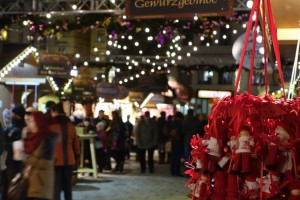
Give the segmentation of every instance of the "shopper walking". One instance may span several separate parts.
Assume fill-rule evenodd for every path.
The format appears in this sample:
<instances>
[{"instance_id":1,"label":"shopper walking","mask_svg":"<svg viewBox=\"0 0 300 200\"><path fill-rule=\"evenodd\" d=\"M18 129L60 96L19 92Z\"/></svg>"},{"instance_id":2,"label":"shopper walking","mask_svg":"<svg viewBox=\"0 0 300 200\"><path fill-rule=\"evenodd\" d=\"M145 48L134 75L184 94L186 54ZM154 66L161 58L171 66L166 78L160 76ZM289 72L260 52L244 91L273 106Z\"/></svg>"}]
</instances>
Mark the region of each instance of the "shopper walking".
<instances>
[{"instance_id":1,"label":"shopper walking","mask_svg":"<svg viewBox=\"0 0 300 200\"><path fill-rule=\"evenodd\" d=\"M126 132L126 136L125 134L126 139L125 148L125 157L127 157L127 159L130 159L130 152L132 148L133 144L132 133L133 135L133 127L134 127L132 123L130 121L130 115L127 116L127 121L125 122Z\"/></svg>"},{"instance_id":2,"label":"shopper walking","mask_svg":"<svg viewBox=\"0 0 300 200\"><path fill-rule=\"evenodd\" d=\"M116 165L113 171L116 172L123 172L124 165L125 159L125 136L126 128L124 123L119 115L118 111L114 111L112 112L111 131L111 154L114 159L115 159L116 163Z\"/></svg>"},{"instance_id":3,"label":"shopper walking","mask_svg":"<svg viewBox=\"0 0 300 200\"><path fill-rule=\"evenodd\" d=\"M50 116L47 116L41 112L35 111L28 115L27 125L24 132L26 131L26 137L24 140L25 144L24 147L24 151L27 155L27 158L25 162L25 167L31 167L31 172L29 178L29 186L27 194L27 199L32 200L52 200L54 193L54 151L56 143L58 139L58 134L53 132L49 131Z\"/></svg>"},{"instance_id":4,"label":"shopper walking","mask_svg":"<svg viewBox=\"0 0 300 200\"><path fill-rule=\"evenodd\" d=\"M103 122L99 122L96 126L96 136L97 134L95 141L96 161L97 159L98 171L100 173L102 173L105 165L106 160L106 156L108 144L108 140L104 129L106 125L104 120Z\"/></svg>"},{"instance_id":5,"label":"shopper walking","mask_svg":"<svg viewBox=\"0 0 300 200\"><path fill-rule=\"evenodd\" d=\"M98 115L93 121L93 125L95 126L100 122L104 121L105 123L106 124L104 129L107 137L110 142L111 140L111 133L110 120L108 116L106 115L104 110L99 110ZM104 169L106 170L110 170L112 169L111 164L111 159L110 161L111 155L111 150L110 143L107 148L106 155L107 155L106 158Z\"/></svg>"},{"instance_id":6,"label":"shopper walking","mask_svg":"<svg viewBox=\"0 0 300 200\"><path fill-rule=\"evenodd\" d=\"M182 176L181 167L181 158L183 158L184 146L183 138L184 138L182 125L184 118L183 114L180 112L176 112L174 116L174 118L173 122L171 126L171 130L170 134L171 138L171 153L170 164L171 162L170 168L171 174L174 176Z\"/></svg>"},{"instance_id":7,"label":"shopper walking","mask_svg":"<svg viewBox=\"0 0 300 200\"><path fill-rule=\"evenodd\" d=\"M165 163L166 151L166 143L169 137L168 132L167 122L166 117L166 112L162 111L160 114L160 116L157 121L158 137L158 146L159 160L159 164L163 164Z\"/></svg>"},{"instance_id":8,"label":"shopper walking","mask_svg":"<svg viewBox=\"0 0 300 200\"><path fill-rule=\"evenodd\" d=\"M74 167L78 164L80 155L80 145L78 137L76 133L75 126L71 123L70 119L66 116L61 103L59 103L52 106L51 111L53 122L51 129L59 134L60 139L55 149L55 191L54 200L60 200L61 192L63 191L65 200L72 200L72 176L74 169Z\"/></svg>"},{"instance_id":9,"label":"shopper walking","mask_svg":"<svg viewBox=\"0 0 300 200\"><path fill-rule=\"evenodd\" d=\"M148 165L149 171L150 173L154 173L154 158L153 158L155 147L157 146L158 136L156 123L152 118L151 120L149 111L146 111L144 115L140 120L137 126L136 135L137 144L139 153L139 158L141 170L141 173L145 173L146 169L146 160L145 155L146 157L146 152L147 150L148 158Z\"/></svg>"},{"instance_id":10,"label":"shopper walking","mask_svg":"<svg viewBox=\"0 0 300 200\"><path fill-rule=\"evenodd\" d=\"M190 154L191 149L190 145L190 141L193 135L197 134L198 129L199 125L198 125L199 123L197 119L194 115L194 111L193 109L189 109L187 113L187 115L183 121L182 125L182 129L184 136L184 156L185 162L188 162Z\"/></svg>"},{"instance_id":11,"label":"shopper walking","mask_svg":"<svg viewBox=\"0 0 300 200\"><path fill-rule=\"evenodd\" d=\"M17 105L12 109L11 114L12 125L3 129L4 138L5 142L5 149L4 149L7 153L5 164L7 168L2 171L1 171L2 193L2 200L6 200L7 198L6 194L7 196L8 185L17 173L21 172L23 167L23 161L14 159L13 144L14 142L22 139L22 131L25 126L26 126L24 118L25 112L25 108L21 105Z\"/></svg>"}]
</instances>

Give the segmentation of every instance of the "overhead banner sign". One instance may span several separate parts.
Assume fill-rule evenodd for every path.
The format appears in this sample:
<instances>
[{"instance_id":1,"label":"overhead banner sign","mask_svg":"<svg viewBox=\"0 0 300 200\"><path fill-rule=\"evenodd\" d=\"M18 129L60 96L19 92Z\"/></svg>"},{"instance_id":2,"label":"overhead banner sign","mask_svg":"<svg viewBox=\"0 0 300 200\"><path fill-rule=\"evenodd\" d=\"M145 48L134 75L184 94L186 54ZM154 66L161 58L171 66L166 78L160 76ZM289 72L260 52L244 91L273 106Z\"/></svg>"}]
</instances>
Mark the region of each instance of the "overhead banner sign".
<instances>
[{"instance_id":1,"label":"overhead banner sign","mask_svg":"<svg viewBox=\"0 0 300 200\"><path fill-rule=\"evenodd\" d=\"M48 76L65 78L69 77L71 61L71 55L62 54L54 53L42 53L44 52L40 53L39 69L38 71L39 75L43 75Z\"/></svg>"},{"instance_id":2,"label":"overhead banner sign","mask_svg":"<svg viewBox=\"0 0 300 200\"><path fill-rule=\"evenodd\" d=\"M162 18L173 18L194 17L195 15L204 16L228 16L232 15L233 11L233 0L126 0L126 5L125 10L127 18L131 19Z\"/></svg>"}]
</instances>

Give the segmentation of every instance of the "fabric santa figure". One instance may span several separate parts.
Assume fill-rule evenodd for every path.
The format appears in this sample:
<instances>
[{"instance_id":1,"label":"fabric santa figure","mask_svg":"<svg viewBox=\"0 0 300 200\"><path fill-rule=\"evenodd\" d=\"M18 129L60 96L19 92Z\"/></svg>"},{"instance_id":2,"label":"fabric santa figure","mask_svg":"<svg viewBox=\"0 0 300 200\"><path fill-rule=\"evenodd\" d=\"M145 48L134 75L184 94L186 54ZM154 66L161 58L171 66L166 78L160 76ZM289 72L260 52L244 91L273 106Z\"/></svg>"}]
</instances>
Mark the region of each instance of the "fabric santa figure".
<instances>
[{"instance_id":1,"label":"fabric santa figure","mask_svg":"<svg viewBox=\"0 0 300 200\"><path fill-rule=\"evenodd\" d=\"M237 143L236 142L236 138L232 129L229 129L228 132L229 141L224 145L223 146L223 155L221 159L218 162L216 166L219 170L223 169L227 163L231 160L233 150Z\"/></svg>"},{"instance_id":2,"label":"fabric santa figure","mask_svg":"<svg viewBox=\"0 0 300 200\"><path fill-rule=\"evenodd\" d=\"M287 173L293 170L293 161L291 149L292 147L290 141L292 139L291 136L293 136L292 133L291 129L288 127L287 123L281 122L280 121L275 130L276 137L280 144L279 147L279 156L281 161L279 164L282 173Z\"/></svg>"},{"instance_id":3,"label":"fabric santa figure","mask_svg":"<svg viewBox=\"0 0 300 200\"><path fill-rule=\"evenodd\" d=\"M246 176L244 180L243 191L242 189L241 196L245 199L257 199L260 187L259 183L257 182L255 177L250 176Z\"/></svg>"},{"instance_id":4,"label":"fabric santa figure","mask_svg":"<svg viewBox=\"0 0 300 200\"><path fill-rule=\"evenodd\" d=\"M208 140L203 140L203 144L206 145L206 155L203 160L203 170L206 174L208 172L212 174L216 171L216 165L219 160L221 156L220 151L222 142L221 139L222 138L226 137L226 133L225 122L220 118L216 118L218 119L214 119L214 120L211 124L209 131L210 136Z\"/></svg>"},{"instance_id":5,"label":"fabric santa figure","mask_svg":"<svg viewBox=\"0 0 300 200\"><path fill-rule=\"evenodd\" d=\"M244 174L249 173L250 169L250 161L251 149L255 144L255 143L252 137L250 127L249 127L245 125L243 126L242 126L237 137L236 142L237 142L236 149L234 153L234 161L233 172L240 172Z\"/></svg>"},{"instance_id":6,"label":"fabric santa figure","mask_svg":"<svg viewBox=\"0 0 300 200\"><path fill-rule=\"evenodd\" d=\"M274 171L269 173L264 177L263 178L262 182L263 184L261 189L262 191L263 199L269 199L269 198L274 196L278 194L279 193L280 177L280 173ZM260 183L260 179L258 177L257 182Z\"/></svg>"},{"instance_id":7,"label":"fabric santa figure","mask_svg":"<svg viewBox=\"0 0 300 200\"><path fill-rule=\"evenodd\" d=\"M192 184L189 186L192 192L192 200L204 200L208 199L208 187L209 185L208 176L204 174L201 174L201 178L194 184Z\"/></svg>"}]
</instances>

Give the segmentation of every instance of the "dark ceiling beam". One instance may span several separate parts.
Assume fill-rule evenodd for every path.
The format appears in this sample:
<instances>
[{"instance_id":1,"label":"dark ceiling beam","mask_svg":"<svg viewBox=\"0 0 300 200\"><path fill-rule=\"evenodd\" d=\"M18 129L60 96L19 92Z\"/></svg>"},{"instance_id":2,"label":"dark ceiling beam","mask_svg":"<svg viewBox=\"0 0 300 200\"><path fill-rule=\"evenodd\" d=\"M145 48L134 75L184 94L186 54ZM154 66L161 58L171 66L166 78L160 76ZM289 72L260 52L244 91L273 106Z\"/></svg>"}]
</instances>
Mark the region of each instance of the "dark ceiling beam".
<instances>
[{"instance_id":1,"label":"dark ceiling beam","mask_svg":"<svg viewBox=\"0 0 300 200\"><path fill-rule=\"evenodd\" d=\"M14 1L8 0L2 0L0 4L0 15L20 14L41 15L45 15L49 13L53 15L71 15L100 13L114 14L119 15L125 13L125 0L46 0L33 0L29 1L19 0ZM248 0L234 0L234 11L248 11L246 4Z\"/></svg>"}]
</instances>

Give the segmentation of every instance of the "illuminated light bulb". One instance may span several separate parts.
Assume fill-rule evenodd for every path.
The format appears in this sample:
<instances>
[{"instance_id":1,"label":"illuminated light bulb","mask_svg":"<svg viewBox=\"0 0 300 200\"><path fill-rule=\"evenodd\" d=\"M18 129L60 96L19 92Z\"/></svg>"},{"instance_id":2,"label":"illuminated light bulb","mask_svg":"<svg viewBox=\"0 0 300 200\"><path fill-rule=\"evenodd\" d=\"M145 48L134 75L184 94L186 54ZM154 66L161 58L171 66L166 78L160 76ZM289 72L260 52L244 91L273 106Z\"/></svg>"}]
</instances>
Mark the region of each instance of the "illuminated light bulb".
<instances>
[{"instance_id":1,"label":"illuminated light bulb","mask_svg":"<svg viewBox=\"0 0 300 200\"><path fill-rule=\"evenodd\" d=\"M187 57L190 57L191 55L192 54L188 52L187 55Z\"/></svg>"},{"instance_id":2,"label":"illuminated light bulb","mask_svg":"<svg viewBox=\"0 0 300 200\"><path fill-rule=\"evenodd\" d=\"M75 55L76 58L80 58L80 54L78 53L76 54Z\"/></svg>"},{"instance_id":3,"label":"illuminated light bulb","mask_svg":"<svg viewBox=\"0 0 300 200\"><path fill-rule=\"evenodd\" d=\"M233 32L233 34L237 34L237 30L234 29Z\"/></svg>"},{"instance_id":4,"label":"illuminated light bulb","mask_svg":"<svg viewBox=\"0 0 300 200\"><path fill-rule=\"evenodd\" d=\"M194 44L190 41L189 43L188 41L188 45L191 46Z\"/></svg>"},{"instance_id":5,"label":"illuminated light bulb","mask_svg":"<svg viewBox=\"0 0 300 200\"><path fill-rule=\"evenodd\" d=\"M139 42L135 42L135 46L139 46Z\"/></svg>"},{"instance_id":6,"label":"illuminated light bulb","mask_svg":"<svg viewBox=\"0 0 300 200\"><path fill-rule=\"evenodd\" d=\"M213 35L217 35L217 31L215 29L213 32Z\"/></svg>"},{"instance_id":7,"label":"illuminated light bulb","mask_svg":"<svg viewBox=\"0 0 300 200\"><path fill-rule=\"evenodd\" d=\"M98 58L97 56L95 59L96 62L99 62L100 60L99 56Z\"/></svg>"},{"instance_id":8,"label":"illuminated light bulb","mask_svg":"<svg viewBox=\"0 0 300 200\"><path fill-rule=\"evenodd\" d=\"M157 47L160 48L163 46L160 44L158 44Z\"/></svg>"},{"instance_id":9,"label":"illuminated light bulb","mask_svg":"<svg viewBox=\"0 0 300 200\"><path fill-rule=\"evenodd\" d=\"M209 47L210 45L210 43L206 43L206 46Z\"/></svg>"},{"instance_id":10,"label":"illuminated light bulb","mask_svg":"<svg viewBox=\"0 0 300 200\"><path fill-rule=\"evenodd\" d=\"M110 55L111 53L108 49L106 52L106 55Z\"/></svg>"},{"instance_id":11,"label":"illuminated light bulb","mask_svg":"<svg viewBox=\"0 0 300 200\"><path fill-rule=\"evenodd\" d=\"M229 23L228 25L227 23L225 27L227 28L225 29L227 29L231 28L230 27Z\"/></svg>"},{"instance_id":12,"label":"illuminated light bulb","mask_svg":"<svg viewBox=\"0 0 300 200\"><path fill-rule=\"evenodd\" d=\"M253 0L248 0L246 3L247 8L251 9L253 6Z\"/></svg>"},{"instance_id":13,"label":"illuminated light bulb","mask_svg":"<svg viewBox=\"0 0 300 200\"><path fill-rule=\"evenodd\" d=\"M219 40L216 39L215 42L217 45L219 42Z\"/></svg>"},{"instance_id":14,"label":"illuminated light bulb","mask_svg":"<svg viewBox=\"0 0 300 200\"><path fill-rule=\"evenodd\" d=\"M182 58L182 56L178 56L178 60L181 60Z\"/></svg>"},{"instance_id":15,"label":"illuminated light bulb","mask_svg":"<svg viewBox=\"0 0 300 200\"><path fill-rule=\"evenodd\" d=\"M157 55L154 57L158 60L160 57L161 56Z\"/></svg>"},{"instance_id":16,"label":"illuminated light bulb","mask_svg":"<svg viewBox=\"0 0 300 200\"><path fill-rule=\"evenodd\" d=\"M84 66L88 66L88 62L86 60L84 63Z\"/></svg>"},{"instance_id":17,"label":"illuminated light bulb","mask_svg":"<svg viewBox=\"0 0 300 200\"><path fill-rule=\"evenodd\" d=\"M77 9L77 5L73 4L72 7L73 10L76 10Z\"/></svg>"},{"instance_id":18,"label":"illuminated light bulb","mask_svg":"<svg viewBox=\"0 0 300 200\"><path fill-rule=\"evenodd\" d=\"M150 35L147 39L149 40L147 41L152 41L153 39L152 35L151 37Z\"/></svg>"},{"instance_id":19,"label":"illuminated light bulb","mask_svg":"<svg viewBox=\"0 0 300 200\"><path fill-rule=\"evenodd\" d=\"M151 72L154 73L156 71L153 69L151 69Z\"/></svg>"},{"instance_id":20,"label":"illuminated light bulb","mask_svg":"<svg viewBox=\"0 0 300 200\"><path fill-rule=\"evenodd\" d=\"M205 39L204 36L201 36L200 39L202 41Z\"/></svg>"},{"instance_id":21,"label":"illuminated light bulb","mask_svg":"<svg viewBox=\"0 0 300 200\"><path fill-rule=\"evenodd\" d=\"M47 13L46 16L46 18L50 19L52 16L50 13Z\"/></svg>"},{"instance_id":22,"label":"illuminated light bulb","mask_svg":"<svg viewBox=\"0 0 300 200\"><path fill-rule=\"evenodd\" d=\"M24 20L23 23L24 26L27 26L28 24L28 20Z\"/></svg>"},{"instance_id":23,"label":"illuminated light bulb","mask_svg":"<svg viewBox=\"0 0 300 200\"><path fill-rule=\"evenodd\" d=\"M148 33L150 32L150 30L147 26L147 28L145 28L145 32Z\"/></svg>"},{"instance_id":24,"label":"illuminated light bulb","mask_svg":"<svg viewBox=\"0 0 300 200\"><path fill-rule=\"evenodd\" d=\"M128 69L131 70L132 68L132 66L128 66Z\"/></svg>"},{"instance_id":25,"label":"illuminated light bulb","mask_svg":"<svg viewBox=\"0 0 300 200\"><path fill-rule=\"evenodd\" d=\"M123 46L123 50L127 50L127 46Z\"/></svg>"},{"instance_id":26,"label":"illuminated light bulb","mask_svg":"<svg viewBox=\"0 0 300 200\"><path fill-rule=\"evenodd\" d=\"M130 40L134 39L133 38L133 36L129 35L128 38Z\"/></svg>"},{"instance_id":27,"label":"illuminated light bulb","mask_svg":"<svg viewBox=\"0 0 300 200\"><path fill-rule=\"evenodd\" d=\"M137 77L135 78L139 78L140 77L139 74L134 75Z\"/></svg>"},{"instance_id":28,"label":"illuminated light bulb","mask_svg":"<svg viewBox=\"0 0 300 200\"><path fill-rule=\"evenodd\" d=\"M197 21L199 19L198 16L194 16L194 21Z\"/></svg>"},{"instance_id":29,"label":"illuminated light bulb","mask_svg":"<svg viewBox=\"0 0 300 200\"><path fill-rule=\"evenodd\" d=\"M123 84L123 81L119 81L119 84Z\"/></svg>"},{"instance_id":30,"label":"illuminated light bulb","mask_svg":"<svg viewBox=\"0 0 300 200\"><path fill-rule=\"evenodd\" d=\"M258 36L257 36L256 40L258 43L262 43L263 39L264 38L260 35Z\"/></svg>"},{"instance_id":31,"label":"illuminated light bulb","mask_svg":"<svg viewBox=\"0 0 300 200\"><path fill-rule=\"evenodd\" d=\"M260 47L259 49L259 53L263 55L264 53L264 47Z\"/></svg>"},{"instance_id":32,"label":"illuminated light bulb","mask_svg":"<svg viewBox=\"0 0 300 200\"><path fill-rule=\"evenodd\" d=\"M133 78L131 75L130 80L134 80L134 76Z\"/></svg>"},{"instance_id":33,"label":"illuminated light bulb","mask_svg":"<svg viewBox=\"0 0 300 200\"><path fill-rule=\"evenodd\" d=\"M141 50L140 49L139 54L143 54L143 51Z\"/></svg>"},{"instance_id":34,"label":"illuminated light bulb","mask_svg":"<svg viewBox=\"0 0 300 200\"><path fill-rule=\"evenodd\" d=\"M223 39L227 39L227 36L225 35L223 35Z\"/></svg>"},{"instance_id":35,"label":"illuminated light bulb","mask_svg":"<svg viewBox=\"0 0 300 200\"><path fill-rule=\"evenodd\" d=\"M114 45L113 44L113 43L110 39L108 42L109 47L110 46Z\"/></svg>"},{"instance_id":36,"label":"illuminated light bulb","mask_svg":"<svg viewBox=\"0 0 300 200\"><path fill-rule=\"evenodd\" d=\"M194 48L193 46L193 50L196 51L199 49L195 46Z\"/></svg>"}]
</instances>

